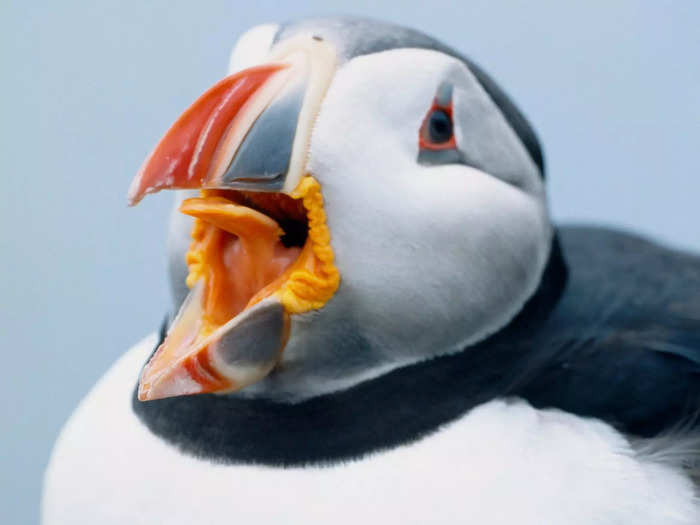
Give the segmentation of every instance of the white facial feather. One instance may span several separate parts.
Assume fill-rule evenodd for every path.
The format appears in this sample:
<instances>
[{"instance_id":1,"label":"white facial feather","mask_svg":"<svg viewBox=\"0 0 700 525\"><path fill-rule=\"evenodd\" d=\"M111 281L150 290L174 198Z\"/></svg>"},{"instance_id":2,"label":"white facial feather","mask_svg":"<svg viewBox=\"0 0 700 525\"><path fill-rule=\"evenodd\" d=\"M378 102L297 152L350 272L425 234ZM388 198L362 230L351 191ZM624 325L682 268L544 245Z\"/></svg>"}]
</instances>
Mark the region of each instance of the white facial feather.
<instances>
[{"instance_id":1,"label":"white facial feather","mask_svg":"<svg viewBox=\"0 0 700 525\"><path fill-rule=\"evenodd\" d=\"M320 181L341 283L338 292L323 309L310 316L293 317L292 334L279 369L245 394L298 399L345 387L402 365L461 350L508 324L536 289L550 250L551 230L542 183L534 165L492 101L462 63L437 51L400 49L355 58L338 70L324 101L312 137L308 171ZM464 164L425 166L418 163L418 132L440 84L446 80L455 86L456 115L466 116L468 120L455 122L461 137L475 134L472 128L488 131L490 141L503 140L494 156L481 138L468 141L466 154L507 175L507 180ZM461 110L459 103L481 106ZM487 122L469 120L483 115Z\"/></svg>"}]
</instances>

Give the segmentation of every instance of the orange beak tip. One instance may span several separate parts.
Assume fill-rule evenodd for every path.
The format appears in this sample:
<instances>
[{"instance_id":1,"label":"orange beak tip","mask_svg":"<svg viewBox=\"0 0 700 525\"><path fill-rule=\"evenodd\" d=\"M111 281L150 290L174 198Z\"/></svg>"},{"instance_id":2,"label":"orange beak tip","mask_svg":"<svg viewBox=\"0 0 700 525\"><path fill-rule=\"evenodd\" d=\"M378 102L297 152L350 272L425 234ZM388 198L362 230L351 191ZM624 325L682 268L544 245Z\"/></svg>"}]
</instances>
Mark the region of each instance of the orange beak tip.
<instances>
[{"instance_id":1,"label":"orange beak tip","mask_svg":"<svg viewBox=\"0 0 700 525\"><path fill-rule=\"evenodd\" d=\"M142 170L140 170L134 178L133 178L128 190L127 197L127 202L129 207L132 207L138 204L142 199L145 193L141 188Z\"/></svg>"},{"instance_id":2,"label":"orange beak tip","mask_svg":"<svg viewBox=\"0 0 700 525\"><path fill-rule=\"evenodd\" d=\"M149 365L147 365L140 379L137 397L141 401L149 401L171 397L197 394L203 392L202 386L192 380L183 368L176 367L164 373L154 374Z\"/></svg>"}]
</instances>

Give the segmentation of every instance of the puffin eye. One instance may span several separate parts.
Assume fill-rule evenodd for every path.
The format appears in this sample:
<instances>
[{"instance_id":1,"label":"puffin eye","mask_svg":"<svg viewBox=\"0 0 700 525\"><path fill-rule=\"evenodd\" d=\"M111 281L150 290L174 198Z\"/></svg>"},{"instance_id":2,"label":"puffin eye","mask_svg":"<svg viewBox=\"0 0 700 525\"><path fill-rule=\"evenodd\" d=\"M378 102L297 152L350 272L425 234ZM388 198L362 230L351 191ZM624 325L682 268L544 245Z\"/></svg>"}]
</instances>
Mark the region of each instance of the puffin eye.
<instances>
[{"instance_id":1,"label":"puffin eye","mask_svg":"<svg viewBox=\"0 0 700 525\"><path fill-rule=\"evenodd\" d=\"M438 87L436 95L423 120L419 133L419 140L418 163L425 165L438 165L464 163L463 155L457 147L454 131L453 115L452 84L445 82Z\"/></svg>"},{"instance_id":2,"label":"puffin eye","mask_svg":"<svg viewBox=\"0 0 700 525\"><path fill-rule=\"evenodd\" d=\"M453 127L451 118L443 109L434 109L429 116L428 123L428 133L431 142L435 144L442 144L447 142L452 138L453 132Z\"/></svg>"},{"instance_id":3,"label":"puffin eye","mask_svg":"<svg viewBox=\"0 0 700 525\"><path fill-rule=\"evenodd\" d=\"M452 106L451 101L446 105L441 105L437 99L436 99L426 115L421 126L419 134L419 146L421 151L434 151L432 152L451 150L456 150L457 146L454 134L454 126L452 118Z\"/></svg>"},{"instance_id":4,"label":"puffin eye","mask_svg":"<svg viewBox=\"0 0 700 525\"><path fill-rule=\"evenodd\" d=\"M423 121L419 135L419 145L422 150L443 150L456 148L452 118L452 110L451 106L442 107L434 103Z\"/></svg>"}]
</instances>

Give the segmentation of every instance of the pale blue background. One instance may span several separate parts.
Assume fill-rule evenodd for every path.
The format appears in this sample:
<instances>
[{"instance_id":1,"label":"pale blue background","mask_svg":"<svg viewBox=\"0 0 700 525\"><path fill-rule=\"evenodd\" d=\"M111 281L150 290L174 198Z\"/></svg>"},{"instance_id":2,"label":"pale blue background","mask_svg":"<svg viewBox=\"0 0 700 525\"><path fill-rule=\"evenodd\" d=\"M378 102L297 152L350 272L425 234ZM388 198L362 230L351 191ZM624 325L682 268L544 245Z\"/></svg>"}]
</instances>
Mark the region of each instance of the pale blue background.
<instances>
[{"instance_id":1,"label":"pale blue background","mask_svg":"<svg viewBox=\"0 0 700 525\"><path fill-rule=\"evenodd\" d=\"M0 51L2 55L0 201L0 345L3 366L0 381L0 523L32 523L37 520L41 478L56 433L82 396L119 355L158 324L168 304L163 246L169 195L150 197L136 209L127 209L125 195L130 179L156 140L191 101L224 74L229 52L238 34L251 25L312 14L361 13L419 27L472 56L497 78L530 117L546 147L553 213L559 219L583 219L633 227L670 244L700 250L700 168L700 2L649 0L580 2L493 1L387 2L377 6L375 1L287 3L257 0L244 2L18 2L0 7Z\"/></svg>"}]
</instances>

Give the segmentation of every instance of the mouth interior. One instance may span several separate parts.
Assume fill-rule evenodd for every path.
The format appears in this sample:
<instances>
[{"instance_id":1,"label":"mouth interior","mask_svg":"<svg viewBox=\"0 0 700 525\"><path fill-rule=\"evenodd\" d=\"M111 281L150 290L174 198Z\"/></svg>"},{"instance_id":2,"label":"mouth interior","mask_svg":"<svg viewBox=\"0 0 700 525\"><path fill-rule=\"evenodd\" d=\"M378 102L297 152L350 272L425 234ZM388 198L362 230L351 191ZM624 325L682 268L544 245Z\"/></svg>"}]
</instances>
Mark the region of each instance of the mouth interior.
<instances>
[{"instance_id":1,"label":"mouth interior","mask_svg":"<svg viewBox=\"0 0 700 525\"><path fill-rule=\"evenodd\" d=\"M183 201L179 211L195 218L192 233L192 242L186 258L189 269L187 284L192 289L170 326L167 336L144 368L139 385L139 399L146 400L189 394L223 392L241 389L259 380L270 372L280 358L289 334L291 316L322 308L338 289L340 278L334 259L320 185L311 175L303 177L292 194L252 192L232 190L201 190L201 196Z\"/></svg>"},{"instance_id":2,"label":"mouth interior","mask_svg":"<svg viewBox=\"0 0 700 525\"><path fill-rule=\"evenodd\" d=\"M279 193L267 193L232 190L202 190L202 197L184 200L179 211L196 218L191 235L193 240L187 255L189 270L187 284L191 287L203 279L202 320L199 336L205 337L246 309L279 290L295 269L307 266L311 253L309 238L309 220L302 200Z\"/></svg>"}]
</instances>

